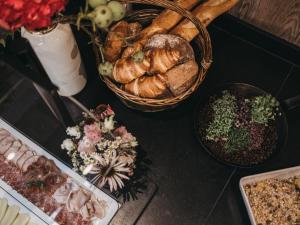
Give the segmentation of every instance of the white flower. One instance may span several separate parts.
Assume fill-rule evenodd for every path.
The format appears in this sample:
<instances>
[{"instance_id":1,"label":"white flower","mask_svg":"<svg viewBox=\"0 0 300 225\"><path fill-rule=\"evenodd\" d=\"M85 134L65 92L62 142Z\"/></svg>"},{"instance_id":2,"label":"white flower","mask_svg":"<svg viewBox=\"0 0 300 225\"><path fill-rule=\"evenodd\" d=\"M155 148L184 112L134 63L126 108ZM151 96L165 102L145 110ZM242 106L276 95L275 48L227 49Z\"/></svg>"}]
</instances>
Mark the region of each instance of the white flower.
<instances>
[{"instance_id":1,"label":"white flower","mask_svg":"<svg viewBox=\"0 0 300 225\"><path fill-rule=\"evenodd\" d=\"M75 126L73 127L68 127L66 131L68 135L69 135L76 138L77 139L79 139L81 136L81 134L79 126Z\"/></svg>"},{"instance_id":2,"label":"white flower","mask_svg":"<svg viewBox=\"0 0 300 225\"><path fill-rule=\"evenodd\" d=\"M118 156L117 155L116 151L112 151L112 155L109 156L104 154L101 156L95 156L96 161L97 159L98 165L94 165L89 171L89 173L93 174L97 174L96 175L92 180L93 183L97 183L97 186L101 188L107 183L108 183L111 192L114 191L118 190L118 188L123 188L124 186L123 180L128 180L130 179L128 174L131 173L131 168L127 166L125 162L120 161Z\"/></svg>"},{"instance_id":3,"label":"white flower","mask_svg":"<svg viewBox=\"0 0 300 225\"><path fill-rule=\"evenodd\" d=\"M73 141L70 139L65 139L62 144L61 147L62 149L66 149L66 150L70 151L75 149L75 145Z\"/></svg>"},{"instance_id":4,"label":"white flower","mask_svg":"<svg viewBox=\"0 0 300 225\"><path fill-rule=\"evenodd\" d=\"M110 118L106 117L104 121L103 128L104 132L111 131L114 129L114 125L115 123L114 118L113 114L112 116L108 117Z\"/></svg>"}]
</instances>

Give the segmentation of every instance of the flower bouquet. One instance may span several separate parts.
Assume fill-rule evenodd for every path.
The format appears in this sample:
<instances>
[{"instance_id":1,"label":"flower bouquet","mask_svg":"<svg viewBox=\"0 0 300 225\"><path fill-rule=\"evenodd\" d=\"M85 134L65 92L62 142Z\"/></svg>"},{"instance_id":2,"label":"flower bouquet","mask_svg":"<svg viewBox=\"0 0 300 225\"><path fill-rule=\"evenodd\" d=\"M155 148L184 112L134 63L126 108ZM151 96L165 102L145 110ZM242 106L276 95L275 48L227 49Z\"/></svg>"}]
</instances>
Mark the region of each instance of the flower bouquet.
<instances>
[{"instance_id":1,"label":"flower bouquet","mask_svg":"<svg viewBox=\"0 0 300 225\"><path fill-rule=\"evenodd\" d=\"M84 176L90 175L92 182L100 188L108 184L111 192L124 188L124 180L129 180L135 170L136 152L135 148L138 144L135 137L130 133L129 133L124 126L119 126L114 118L115 114L109 105L99 105L95 110L91 110L90 113L83 112L84 119L76 126L67 128L66 132L69 137L63 141L61 148L67 151L72 160L73 168Z\"/></svg>"}]
</instances>

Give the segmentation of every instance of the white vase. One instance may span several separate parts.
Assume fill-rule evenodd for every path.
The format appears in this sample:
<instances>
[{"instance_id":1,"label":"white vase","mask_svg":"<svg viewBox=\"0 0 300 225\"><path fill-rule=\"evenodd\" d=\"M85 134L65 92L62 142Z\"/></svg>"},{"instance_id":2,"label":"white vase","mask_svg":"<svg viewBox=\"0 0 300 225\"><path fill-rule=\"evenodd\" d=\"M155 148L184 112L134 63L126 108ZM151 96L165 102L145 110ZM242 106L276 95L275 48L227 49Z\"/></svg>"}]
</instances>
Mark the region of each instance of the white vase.
<instances>
[{"instance_id":1,"label":"white vase","mask_svg":"<svg viewBox=\"0 0 300 225\"><path fill-rule=\"evenodd\" d=\"M71 96L80 92L84 87L87 81L86 78L86 73L81 58L79 50L70 26L69 24L57 24L47 30L39 32L31 32L22 27L21 35L28 40L52 82L58 87L58 93L63 96Z\"/></svg>"}]
</instances>

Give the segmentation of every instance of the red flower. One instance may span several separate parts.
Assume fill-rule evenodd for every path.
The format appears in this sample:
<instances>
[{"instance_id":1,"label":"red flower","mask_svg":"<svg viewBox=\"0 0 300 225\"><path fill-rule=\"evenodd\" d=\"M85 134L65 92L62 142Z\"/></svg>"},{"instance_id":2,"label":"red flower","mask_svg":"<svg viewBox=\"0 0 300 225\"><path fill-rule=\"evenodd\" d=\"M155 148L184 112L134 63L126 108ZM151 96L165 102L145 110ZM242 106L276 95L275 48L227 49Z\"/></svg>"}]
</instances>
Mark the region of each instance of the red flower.
<instances>
[{"instance_id":1,"label":"red flower","mask_svg":"<svg viewBox=\"0 0 300 225\"><path fill-rule=\"evenodd\" d=\"M32 30L48 27L52 24L51 20L54 15L64 10L67 0L0 0L0 28L7 30L14 30L22 26L26 27L27 29Z\"/></svg>"}]
</instances>

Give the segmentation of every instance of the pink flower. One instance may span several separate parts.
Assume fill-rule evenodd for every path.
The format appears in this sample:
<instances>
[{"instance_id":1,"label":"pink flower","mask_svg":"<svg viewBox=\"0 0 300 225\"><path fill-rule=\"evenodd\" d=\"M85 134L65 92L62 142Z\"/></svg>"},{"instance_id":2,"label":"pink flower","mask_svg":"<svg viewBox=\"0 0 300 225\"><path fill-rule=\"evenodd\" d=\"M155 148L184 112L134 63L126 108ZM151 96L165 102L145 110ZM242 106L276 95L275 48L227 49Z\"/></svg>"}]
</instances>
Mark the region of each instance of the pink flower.
<instances>
[{"instance_id":1,"label":"pink flower","mask_svg":"<svg viewBox=\"0 0 300 225\"><path fill-rule=\"evenodd\" d=\"M83 138L83 139L79 141L78 146L78 151L81 152L88 153L92 153L96 151L95 145L86 137Z\"/></svg>"},{"instance_id":2,"label":"pink flower","mask_svg":"<svg viewBox=\"0 0 300 225\"><path fill-rule=\"evenodd\" d=\"M120 136L122 138L123 142L130 142L134 140L134 138L131 133L128 132L126 128L127 127L122 126L120 127L116 129L115 128L114 135L116 136Z\"/></svg>"},{"instance_id":3,"label":"pink flower","mask_svg":"<svg viewBox=\"0 0 300 225\"><path fill-rule=\"evenodd\" d=\"M115 114L111 107L109 106L111 105L106 105L102 104L98 106L97 107L95 113L97 118L100 120L106 119L105 118Z\"/></svg>"},{"instance_id":4,"label":"pink flower","mask_svg":"<svg viewBox=\"0 0 300 225\"><path fill-rule=\"evenodd\" d=\"M86 125L84 127L84 133L87 138L91 141L91 143L95 144L101 140L101 131L100 126L96 123L92 123L94 124Z\"/></svg>"}]
</instances>

